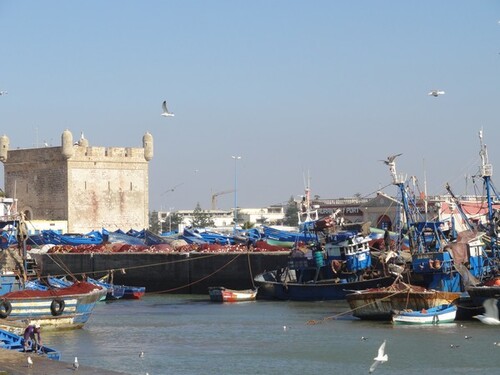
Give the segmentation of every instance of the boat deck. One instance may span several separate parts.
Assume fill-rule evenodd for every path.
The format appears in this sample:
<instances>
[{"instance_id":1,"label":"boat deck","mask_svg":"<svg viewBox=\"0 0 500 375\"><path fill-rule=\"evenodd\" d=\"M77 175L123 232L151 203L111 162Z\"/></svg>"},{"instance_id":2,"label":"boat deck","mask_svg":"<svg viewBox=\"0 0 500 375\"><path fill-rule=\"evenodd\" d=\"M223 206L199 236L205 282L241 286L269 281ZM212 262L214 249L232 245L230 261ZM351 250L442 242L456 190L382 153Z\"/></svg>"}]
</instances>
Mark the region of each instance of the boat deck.
<instances>
[{"instance_id":1,"label":"boat deck","mask_svg":"<svg viewBox=\"0 0 500 375\"><path fill-rule=\"evenodd\" d=\"M47 358L31 354L33 365L32 369L28 369L27 361L28 353L23 353L11 350L4 349L0 349L0 374L4 373L10 375L41 374L61 375L64 374L73 373L72 363L51 360ZM125 373L100 369L80 364L77 373L80 375L125 375Z\"/></svg>"}]
</instances>

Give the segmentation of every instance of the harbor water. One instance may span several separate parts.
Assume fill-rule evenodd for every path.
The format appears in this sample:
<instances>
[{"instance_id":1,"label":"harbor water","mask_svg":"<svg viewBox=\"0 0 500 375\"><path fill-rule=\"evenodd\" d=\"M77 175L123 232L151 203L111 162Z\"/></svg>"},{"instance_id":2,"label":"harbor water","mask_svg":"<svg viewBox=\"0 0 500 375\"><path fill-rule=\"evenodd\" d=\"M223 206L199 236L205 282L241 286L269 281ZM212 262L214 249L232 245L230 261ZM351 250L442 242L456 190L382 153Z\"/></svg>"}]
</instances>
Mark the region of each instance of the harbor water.
<instances>
[{"instance_id":1,"label":"harbor water","mask_svg":"<svg viewBox=\"0 0 500 375\"><path fill-rule=\"evenodd\" d=\"M122 300L98 303L90 319L83 329L58 332L43 332L44 343L61 351L63 361L72 362L76 355L81 364L133 374L174 374L178 375L241 374L278 374L297 375L326 373L335 374L367 374L381 343L386 340L386 351L389 361L379 365L375 372L381 374L420 374L425 373L454 374L469 374L500 373L500 346L493 344L500 341L500 326L488 326L476 321L459 322L440 326L394 326L390 323L361 321L345 313L350 309L345 301L306 302L272 301L257 301L228 304L210 302L208 296L148 294L140 300ZM144 352L144 357L140 358L140 352Z\"/></svg>"}]
</instances>

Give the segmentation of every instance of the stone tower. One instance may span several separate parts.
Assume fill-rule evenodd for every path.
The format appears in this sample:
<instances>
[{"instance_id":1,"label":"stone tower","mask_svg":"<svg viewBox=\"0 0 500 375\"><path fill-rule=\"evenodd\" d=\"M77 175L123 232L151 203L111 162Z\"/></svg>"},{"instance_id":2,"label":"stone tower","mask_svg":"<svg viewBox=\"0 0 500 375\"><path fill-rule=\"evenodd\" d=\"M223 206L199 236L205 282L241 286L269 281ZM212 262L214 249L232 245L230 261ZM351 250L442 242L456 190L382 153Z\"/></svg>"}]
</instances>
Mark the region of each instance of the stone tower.
<instances>
[{"instance_id":1,"label":"stone tower","mask_svg":"<svg viewBox=\"0 0 500 375\"><path fill-rule=\"evenodd\" d=\"M33 220L67 220L68 232L77 233L85 233L91 230L105 228L111 230L121 229L125 231L132 229L140 230L149 226L148 209L149 188L148 183L148 162L153 158L153 137L149 132L143 136L143 148L92 147L82 134L78 142L73 142L73 136L69 130L65 130L62 134L60 147L51 147L10 150L8 136L0 136L0 161L4 163L5 194L18 199L18 211L25 213L27 218Z\"/></svg>"}]
</instances>

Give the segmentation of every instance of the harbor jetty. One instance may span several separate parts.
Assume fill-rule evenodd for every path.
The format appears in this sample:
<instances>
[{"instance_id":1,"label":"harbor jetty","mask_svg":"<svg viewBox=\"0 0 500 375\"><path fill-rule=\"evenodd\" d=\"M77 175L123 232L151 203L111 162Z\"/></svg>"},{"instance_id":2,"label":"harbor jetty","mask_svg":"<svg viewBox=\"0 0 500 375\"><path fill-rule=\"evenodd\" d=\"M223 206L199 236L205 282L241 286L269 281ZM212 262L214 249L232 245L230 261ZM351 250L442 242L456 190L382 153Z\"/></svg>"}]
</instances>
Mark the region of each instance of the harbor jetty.
<instances>
[{"instance_id":1,"label":"harbor jetty","mask_svg":"<svg viewBox=\"0 0 500 375\"><path fill-rule=\"evenodd\" d=\"M137 286L145 286L147 292L157 292L185 294L207 294L209 286L222 285L231 289L249 289L253 287L253 277L262 272L275 269L287 263L288 252L240 252L238 253L183 253L175 254L153 253L86 253L76 254L68 253L46 254L31 254L34 258L42 276L52 276L72 274L78 277L85 275L95 278L101 277L112 271L114 284Z\"/></svg>"},{"instance_id":2,"label":"harbor jetty","mask_svg":"<svg viewBox=\"0 0 500 375\"><path fill-rule=\"evenodd\" d=\"M57 375L68 374L69 372L73 372L73 363L51 360L47 358L29 353L23 353L11 350L4 349L0 349L0 375L14 375L37 374L46 374ZM83 365L80 365L78 369L78 375L125 375L125 373L101 369ZM27 361L28 355L31 356L33 363L32 367L30 368Z\"/></svg>"}]
</instances>

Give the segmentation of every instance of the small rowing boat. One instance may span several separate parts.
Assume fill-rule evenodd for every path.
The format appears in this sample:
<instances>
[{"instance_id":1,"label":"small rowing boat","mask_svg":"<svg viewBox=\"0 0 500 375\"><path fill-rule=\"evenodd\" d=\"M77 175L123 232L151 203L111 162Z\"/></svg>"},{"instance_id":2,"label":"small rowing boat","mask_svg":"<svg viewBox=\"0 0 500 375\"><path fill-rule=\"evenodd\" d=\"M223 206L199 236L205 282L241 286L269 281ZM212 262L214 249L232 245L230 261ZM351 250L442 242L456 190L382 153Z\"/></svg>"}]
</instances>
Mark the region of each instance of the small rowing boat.
<instances>
[{"instance_id":1,"label":"small rowing boat","mask_svg":"<svg viewBox=\"0 0 500 375\"><path fill-rule=\"evenodd\" d=\"M236 302L251 301L256 300L257 293L257 289L253 289L239 290L228 289L224 287L209 287L209 292L210 300L214 302Z\"/></svg>"},{"instance_id":2,"label":"small rowing boat","mask_svg":"<svg viewBox=\"0 0 500 375\"><path fill-rule=\"evenodd\" d=\"M0 348L3 349L16 350L14 351L24 352L25 348L24 338L21 336L3 329L0 329ZM43 355L50 359L59 361L61 356L60 352L52 348L45 346L38 346L37 349L37 354Z\"/></svg>"},{"instance_id":3,"label":"small rowing boat","mask_svg":"<svg viewBox=\"0 0 500 375\"><path fill-rule=\"evenodd\" d=\"M454 321L457 313L457 306L452 304L444 304L427 309L423 309L419 311L411 310L403 310L395 313L392 318L392 322L396 324L437 324L450 323Z\"/></svg>"}]
</instances>

